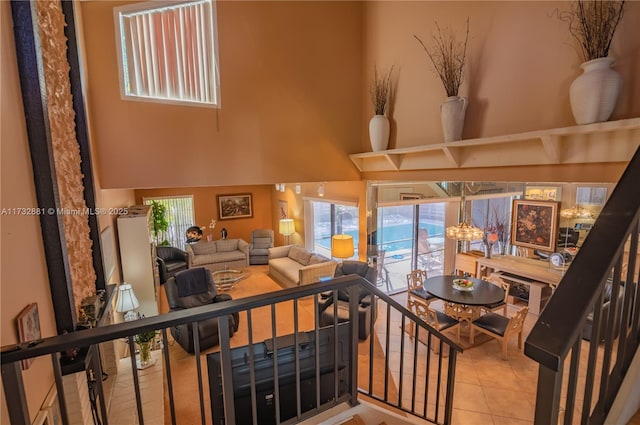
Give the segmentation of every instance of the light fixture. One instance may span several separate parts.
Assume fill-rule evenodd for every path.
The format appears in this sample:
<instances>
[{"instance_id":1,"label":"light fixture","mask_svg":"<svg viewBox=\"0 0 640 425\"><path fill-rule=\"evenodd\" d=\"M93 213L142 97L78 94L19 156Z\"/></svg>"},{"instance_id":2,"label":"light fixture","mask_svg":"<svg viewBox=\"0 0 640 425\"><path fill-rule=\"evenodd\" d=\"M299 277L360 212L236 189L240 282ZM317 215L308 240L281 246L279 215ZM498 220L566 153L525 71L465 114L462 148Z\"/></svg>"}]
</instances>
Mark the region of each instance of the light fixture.
<instances>
[{"instance_id":1,"label":"light fixture","mask_svg":"<svg viewBox=\"0 0 640 425\"><path fill-rule=\"evenodd\" d=\"M285 244L288 245L289 243L289 238L294 232L295 234L295 229L294 220L292 219L286 218L288 219L281 219L279 222L279 233L285 236Z\"/></svg>"},{"instance_id":2,"label":"light fixture","mask_svg":"<svg viewBox=\"0 0 640 425\"><path fill-rule=\"evenodd\" d=\"M447 227L445 231L446 237L461 241L469 241L482 239L484 235L483 231L477 227L471 226L466 223L466 199L465 197L466 183L462 181L460 212L461 221L458 225Z\"/></svg>"},{"instance_id":3,"label":"light fixture","mask_svg":"<svg viewBox=\"0 0 640 425\"><path fill-rule=\"evenodd\" d=\"M332 257L342 259L353 257L354 253L354 246L353 237L350 235L340 234L332 236L331 253Z\"/></svg>"},{"instance_id":4,"label":"light fixture","mask_svg":"<svg viewBox=\"0 0 640 425\"><path fill-rule=\"evenodd\" d=\"M295 192L296 194L300 194L301 192L301 185L299 184L295 184Z\"/></svg>"},{"instance_id":5,"label":"light fixture","mask_svg":"<svg viewBox=\"0 0 640 425\"><path fill-rule=\"evenodd\" d=\"M280 192L285 192L286 187L284 183L280 184Z\"/></svg>"},{"instance_id":6,"label":"light fixture","mask_svg":"<svg viewBox=\"0 0 640 425\"><path fill-rule=\"evenodd\" d=\"M130 284L123 282L119 287L118 294L118 298L116 304L115 311L121 313L125 313L124 318L124 322L138 319L137 318L137 314L133 311L139 307L139 302Z\"/></svg>"},{"instance_id":7,"label":"light fixture","mask_svg":"<svg viewBox=\"0 0 640 425\"><path fill-rule=\"evenodd\" d=\"M574 205L573 207L561 210L559 215L563 218L572 219L593 219L595 216L594 212L586 208L582 207L578 205Z\"/></svg>"},{"instance_id":8,"label":"light fixture","mask_svg":"<svg viewBox=\"0 0 640 425\"><path fill-rule=\"evenodd\" d=\"M317 193L320 197L324 196L325 189L324 187L324 183L320 183L318 187Z\"/></svg>"}]
</instances>

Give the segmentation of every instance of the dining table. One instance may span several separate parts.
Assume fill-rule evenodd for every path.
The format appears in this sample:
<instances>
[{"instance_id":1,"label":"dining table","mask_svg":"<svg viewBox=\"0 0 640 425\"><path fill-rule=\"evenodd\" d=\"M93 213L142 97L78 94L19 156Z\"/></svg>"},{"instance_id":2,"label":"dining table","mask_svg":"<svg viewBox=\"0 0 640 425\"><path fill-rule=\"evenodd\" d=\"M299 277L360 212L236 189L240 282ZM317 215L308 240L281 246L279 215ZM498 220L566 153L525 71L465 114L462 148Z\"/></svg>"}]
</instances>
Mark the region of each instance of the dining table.
<instances>
[{"instance_id":1,"label":"dining table","mask_svg":"<svg viewBox=\"0 0 640 425\"><path fill-rule=\"evenodd\" d=\"M481 311L480 307L498 303L504 300L505 296L505 290L489 282L479 279L468 277L463 278L473 282L473 287L462 290L454 288L454 280L459 279L463 277L456 275L443 275L430 277L424 281L423 287L428 293L444 302L444 313L470 326L472 321L480 317Z\"/></svg>"}]
</instances>

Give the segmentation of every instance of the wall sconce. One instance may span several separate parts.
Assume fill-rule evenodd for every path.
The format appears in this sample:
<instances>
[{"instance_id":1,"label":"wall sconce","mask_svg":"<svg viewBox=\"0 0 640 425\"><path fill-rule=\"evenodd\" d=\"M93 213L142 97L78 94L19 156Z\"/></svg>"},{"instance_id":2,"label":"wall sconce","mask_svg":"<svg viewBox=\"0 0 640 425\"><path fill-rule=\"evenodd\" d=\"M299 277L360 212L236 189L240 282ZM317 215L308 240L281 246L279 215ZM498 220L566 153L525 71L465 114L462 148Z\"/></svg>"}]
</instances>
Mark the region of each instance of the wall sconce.
<instances>
[{"instance_id":1,"label":"wall sconce","mask_svg":"<svg viewBox=\"0 0 640 425\"><path fill-rule=\"evenodd\" d=\"M124 318L124 322L135 320L138 318L138 314L133 311L139 307L139 302L130 284L123 282L118 289L118 297L117 302L115 307L115 311L121 313L125 313Z\"/></svg>"},{"instance_id":2,"label":"wall sconce","mask_svg":"<svg viewBox=\"0 0 640 425\"><path fill-rule=\"evenodd\" d=\"M295 192L296 194L300 194L301 192L301 185L299 184L295 184Z\"/></svg>"},{"instance_id":3,"label":"wall sconce","mask_svg":"<svg viewBox=\"0 0 640 425\"><path fill-rule=\"evenodd\" d=\"M295 234L295 229L294 220L292 219L281 219L279 222L279 233L285 236L285 244L288 245L289 243L289 238L294 232Z\"/></svg>"},{"instance_id":4,"label":"wall sconce","mask_svg":"<svg viewBox=\"0 0 640 425\"><path fill-rule=\"evenodd\" d=\"M323 197L325 192L324 183L320 183L318 187L318 188L317 192L318 196Z\"/></svg>"}]
</instances>

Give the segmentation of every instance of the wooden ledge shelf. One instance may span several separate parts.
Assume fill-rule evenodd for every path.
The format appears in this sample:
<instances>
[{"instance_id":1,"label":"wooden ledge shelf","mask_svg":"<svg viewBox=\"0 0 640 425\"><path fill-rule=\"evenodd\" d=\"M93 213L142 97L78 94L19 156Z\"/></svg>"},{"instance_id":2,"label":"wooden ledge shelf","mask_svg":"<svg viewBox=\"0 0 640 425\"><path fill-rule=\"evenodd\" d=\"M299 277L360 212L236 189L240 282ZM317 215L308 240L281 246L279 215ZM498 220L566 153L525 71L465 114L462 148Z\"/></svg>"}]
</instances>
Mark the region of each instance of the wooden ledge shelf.
<instances>
[{"instance_id":1,"label":"wooden ledge shelf","mask_svg":"<svg viewBox=\"0 0 640 425\"><path fill-rule=\"evenodd\" d=\"M361 172L495 167L506 166L570 164L612 162L628 162L640 145L640 117L622 120L507 135L465 140L454 142L425 145L349 155L351 159Z\"/></svg>"}]
</instances>

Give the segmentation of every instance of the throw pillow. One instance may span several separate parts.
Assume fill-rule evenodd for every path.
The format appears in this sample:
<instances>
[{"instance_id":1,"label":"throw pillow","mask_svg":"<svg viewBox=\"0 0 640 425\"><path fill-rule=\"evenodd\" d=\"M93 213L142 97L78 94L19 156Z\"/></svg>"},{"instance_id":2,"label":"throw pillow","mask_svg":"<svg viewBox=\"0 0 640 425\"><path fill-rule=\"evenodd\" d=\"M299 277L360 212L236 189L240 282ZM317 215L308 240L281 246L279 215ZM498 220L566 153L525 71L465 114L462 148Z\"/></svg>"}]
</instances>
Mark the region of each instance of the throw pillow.
<instances>
[{"instance_id":1,"label":"throw pillow","mask_svg":"<svg viewBox=\"0 0 640 425\"><path fill-rule=\"evenodd\" d=\"M288 257L304 266L309 265L310 260L312 255L312 253L308 251L304 248L300 246L294 245L289 250Z\"/></svg>"},{"instance_id":2,"label":"throw pillow","mask_svg":"<svg viewBox=\"0 0 640 425\"><path fill-rule=\"evenodd\" d=\"M216 246L215 242L201 241L190 245L193 251L197 255L213 254L217 252Z\"/></svg>"},{"instance_id":3,"label":"throw pillow","mask_svg":"<svg viewBox=\"0 0 640 425\"><path fill-rule=\"evenodd\" d=\"M309 263L309 265L323 263L329 261L329 259L321 255L317 254L313 254L310 258Z\"/></svg>"}]
</instances>

